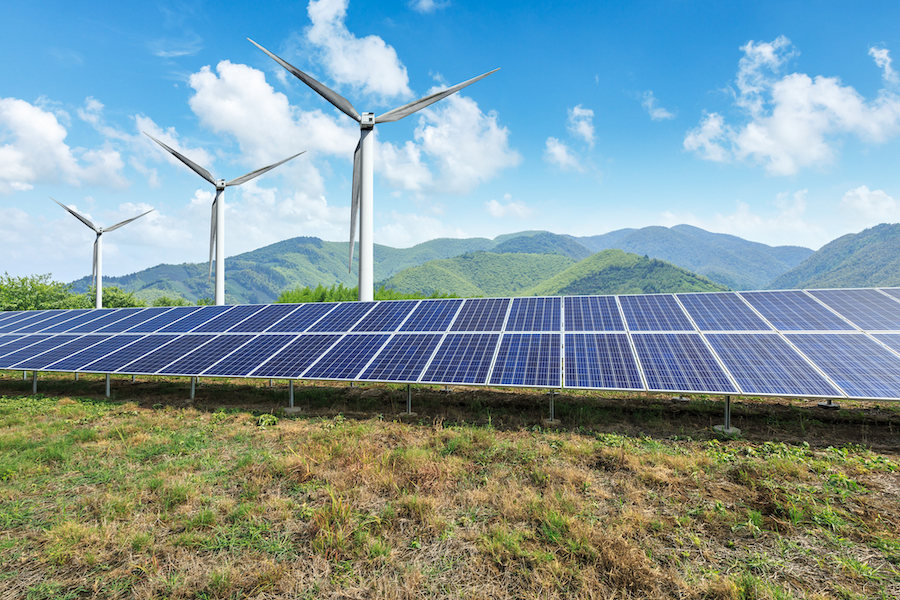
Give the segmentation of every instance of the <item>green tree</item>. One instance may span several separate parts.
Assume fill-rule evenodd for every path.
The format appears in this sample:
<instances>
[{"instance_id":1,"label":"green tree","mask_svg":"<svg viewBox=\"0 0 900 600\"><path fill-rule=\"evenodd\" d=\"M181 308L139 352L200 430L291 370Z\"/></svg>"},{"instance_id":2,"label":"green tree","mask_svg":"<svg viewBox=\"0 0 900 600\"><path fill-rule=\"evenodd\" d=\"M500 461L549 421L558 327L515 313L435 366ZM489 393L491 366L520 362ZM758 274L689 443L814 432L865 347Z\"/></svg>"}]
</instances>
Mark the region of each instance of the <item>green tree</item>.
<instances>
[{"instance_id":1,"label":"green tree","mask_svg":"<svg viewBox=\"0 0 900 600\"><path fill-rule=\"evenodd\" d=\"M7 271L0 278L0 309L5 311L74 308L79 304L75 295L71 293L71 286L51 279L51 274L16 277L10 276Z\"/></svg>"},{"instance_id":2,"label":"green tree","mask_svg":"<svg viewBox=\"0 0 900 600\"><path fill-rule=\"evenodd\" d=\"M177 297L161 296L152 301L151 307L163 307L186 306L194 306L191 302L181 297Z\"/></svg>"},{"instance_id":3,"label":"green tree","mask_svg":"<svg viewBox=\"0 0 900 600\"><path fill-rule=\"evenodd\" d=\"M320 284L314 288L307 286L284 291L275 302L282 303L332 302L351 301L358 299L358 287L349 288L341 284L334 285L329 288ZM387 289L382 285L374 294L374 300L392 300L430 298L449 298L458 296L445 294L437 291L429 295L420 293L416 294L401 293L393 289Z\"/></svg>"}]
</instances>

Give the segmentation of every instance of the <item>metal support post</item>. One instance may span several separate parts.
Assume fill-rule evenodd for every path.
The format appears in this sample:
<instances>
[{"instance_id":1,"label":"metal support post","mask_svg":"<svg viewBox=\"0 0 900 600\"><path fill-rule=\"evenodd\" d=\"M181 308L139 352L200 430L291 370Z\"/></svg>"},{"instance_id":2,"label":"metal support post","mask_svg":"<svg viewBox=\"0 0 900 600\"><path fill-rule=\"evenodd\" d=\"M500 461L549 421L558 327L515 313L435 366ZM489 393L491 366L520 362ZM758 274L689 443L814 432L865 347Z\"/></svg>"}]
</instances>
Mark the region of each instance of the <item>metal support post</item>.
<instances>
[{"instance_id":1,"label":"metal support post","mask_svg":"<svg viewBox=\"0 0 900 600\"><path fill-rule=\"evenodd\" d=\"M191 377L191 384L190 399L192 400L195 398L196 386L197 377Z\"/></svg>"},{"instance_id":2,"label":"metal support post","mask_svg":"<svg viewBox=\"0 0 900 600\"><path fill-rule=\"evenodd\" d=\"M560 425L561 421L555 418L555 397L560 393L554 390L546 393L549 397L549 418L543 420L544 425L549 427L556 426Z\"/></svg>"},{"instance_id":3,"label":"metal support post","mask_svg":"<svg viewBox=\"0 0 900 600\"><path fill-rule=\"evenodd\" d=\"M290 379L289 384L289 408L293 409L294 407L294 381Z\"/></svg>"},{"instance_id":4,"label":"metal support post","mask_svg":"<svg viewBox=\"0 0 900 600\"><path fill-rule=\"evenodd\" d=\"M268 383L268 387L270 387L270 388L274 386L273 381L273 379L269 379Z\"/></svg>"},{"instance_id":5,"label":"metal support post","mask_svg":"<svg viewBox=\"0 0 900 600\"><path fill-rule=\"evenodd\" d=\"M718 425L714 426L714 430L726 436L733 437L741 436L741 430L731 426L731 397L726 395L725 402L725 408L724 425Z\"/></svg>"},{"instance_id":6,"label":"metal support post","mask_svg":"<svg viewBox=\"0 0 900 600\"><path fill-rule=\"evenodd\" d=\"M75 381L79 381L79 373L77 372L75 372Z\"/></svg>"},{"instance_id":7,"label":"metal support post","mask_svg":"<svg viewBox=\"0 0 900 600\"><path fill-rule=\"evenodd\" d=\"M818 405L821 408L831 410L836 410L840 409L840 405L833 403L832 399L829 398L826 402L819 402Z\"/></svg>"},{"instance_id":8,"label":"metal support post","mask_svg":"<svg viewBox=\"0 0 900 600\"><path fill-rule=\"evenodd\" d=\"M411 410L411 384L407 384L406 397L407 401L406 406L406 412L398 415L400 418L417 416Z\"/></svg>"},{"instance_id":9,"label":"metal support post","mask_svg":"<svg viewBox=\"0 0 900 600\"><path fill-rule=\"evenodd\" d=\"M27 377L28 373L27 371L23 371L23 380L26 381L27 381Z\"/></svg>"},{"instance_id":10,"label":"metal support post","mask_svg":"<svg viewBox=\"0 0 900 600\"><path fill-rule=\"evenodd\" d=\"M134 373L132 376L132 382L135 382L136 380L136 376Z\"/></svg>"},{"instance_id":11,"label":"metal support post","mask_svg":"<svg viewBox=\"0 0 900 600\"><path fill-rule=\"evenodd\" d=\"M111 395L110 384L110 374L106 374L105 380L106 386L106 396L108 399Z\"/></svg>"},{"instance_id":12,"label":"metal support post","mask_svg":"<svg viewBox=\"0 0 900 600\"><path fill-rule=\"evenodd\" d=\"M37 394L37 371L32 371L33 379L33 394Z\"/></svg>"}]
</instances>

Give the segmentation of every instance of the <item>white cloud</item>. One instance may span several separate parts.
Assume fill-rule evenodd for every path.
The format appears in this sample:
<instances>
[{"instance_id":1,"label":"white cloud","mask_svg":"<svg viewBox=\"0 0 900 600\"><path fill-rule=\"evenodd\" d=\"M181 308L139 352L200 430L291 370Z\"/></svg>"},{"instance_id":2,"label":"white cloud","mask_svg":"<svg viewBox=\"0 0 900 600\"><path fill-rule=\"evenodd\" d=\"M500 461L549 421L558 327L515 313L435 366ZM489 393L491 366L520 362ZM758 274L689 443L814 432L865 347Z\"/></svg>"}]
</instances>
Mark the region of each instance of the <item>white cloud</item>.
<instances>
[{"instance_id":1,"label":"white cloud","mask_svg":"<svg viewBox=\"0 0 900 600\"><path fill-rule=\"evenodd\" d=\"M319 59L332 79L339 85L348 85L385 100L397 97L404 98L412 96L406 69L400 61L394 48L385 43L380 37L372 35L359 39L348 30L344 22L349 0L310 0L307 11L312 24L305 31L306 39L319 54Z\"/></svg>"},{"instance_id":2,"label":"white cloud","mask_svg":"<svg viewBox=\"0 0 900 600\"><path fill-rule=\"evenodd\" d=\"M742 111L747 120L737 127L727 125L719 113L705 113L700 126L687 132L684 142L685 149L699 153L703 159L718 161L739 160L760 163L773 175L792 175L804 168L825 166L833 161L842 135L854 135L866 142L882 142L900 133L900 96L883 89L874 100L868 101L850 86L843 86L837 77L809 76L798 72L779 77L779 70L794 53L789 40L783 36L770 43L749 41L742 49L745 55L740 61L734 105Z\"/></svg>"},{"instance_id":3,"label":"white cloud","mask_svg":"<svg viewBox=\"0 0 900 600\"><path fill-rule=\"evenodd\" d=\"M657 105L658 101L654 96L653 92L648 90L642 95L642 105L650 116L652 120L656 121L673 119L676 115Z\"/></svg>"},{"instance_id":4,"label":"white cloud","mask_svg":"<svg viewBox=\"0 0 900 600\"><path fill-rule=\"evenodd\" d=\"M895 85L898 83L898 74L892 67L892 59L890 58L888 49L872 47L869 50L869 55L873 57L877 66L883 70L882 78L886 84Z\"/></svg>"},{"instance_id":5,"label":"white cloud","mask_svg":"<svg viewBox=\"0 0 900 600\"><path fill-rule=\"evenodd\" d=\"M470 236L464 230L447 224L441 219L429 216L412 213L402 213L391 210L389 223L377 229L375 238L378 243L400 248L408 247L437 238L461 238Z\"/></svg>"},{"instance_id":6,"label":"white cloud","mask_svg":"<svg viewBox=\"0 0 900 600\"><path fill-rule=\"evenodd\" d=\"M433 185L433 177L427 165L422 162L422 149L411 141L407 141L403 146L397 147L390 143L382 143L377 145L375 164L375 168L381 177L385 178L391 186L409 191L420 192Z\"/></svg>"},{"instance_id":7,"label":"white cloud","mask_svg":"<svg viewBox=\"0 0 900 600\"><path fill-rule=\"evenodd\" d=\"M203 48L203 39L195 33L191 32L179 39L164 38L151 41L148 46L152 54L158 57L165 58L174 58L194 55L200 52Z\"/></svg>"},{"instance_id":8,"label":"white cloud","mask_svg":"<svg viewBox=\"0 0 900 600\"><path fill-rule=\"evenodd\" d=\"M864 185L854 189L847 191L841 199L840 208L849 212L853 219L863 221L868 227L882 222L897 222L900 217L900 211L898 211L898 202L882 190L871 190Z\"/></svg>"},{"instance_id":9,"label":"white cloud","mask_svg":"<svg viewBox=\"0 0 900 600\"><path fill-rule=\"evenodd\" d=\"M559 168L564 171L582 171L584 170L578 159L570 150L565 143L554 137L549 137L546 141L544 156L545 161Z\"/></svg>"},{"instance_id":10,"label":"white cloud","mask_svg":"<svg viewBox=\"0 0 900 600\"><path fill-rule=\"evenodd\" d=\"M485 205L490 215L496 218L501 218L509 216L521 219L530 216L533 211L520 200L513 200L510 194L506 193L504 197L505 204L493 199L485 203Z\"/></svg>"},{"instance_id":11,"label":"white cloud","mask_svg":"<svg viewBox=\"0 0 900 600\"><path fill-rule=\"evenodd\" d=\"M583 108L582 105L578 105L568 110L567 129L571 135L582 139L589 147L593 148L595 141L595 129L592 121L594 114L593 110Z\"/></svg>"},{"instance_id":12,"label":"white cloud","mask_svg":"<svg viewBox=\"0 0 900 600\"><path fill-rule=\"evenodd\" d=\"M409 4L414 11L425 14L429 14L441 9L445 8L451 4L449 0L440 1L442 0L412 0Z\"/></svg>"},{"instance_id":13,"label":"white cloud","mask_svg":"<svg viewBox=\"0 0 900 600\"><path fill-rule=\"evenodd\" d=\"M106 144L98 149L70 148L65 142L67 131L54 114L25 101L13 98L0 98L0 140L8 142L0 146L0 194L32 189L35 184L65 182L72 185L95 184L120 189L127 186L128 182L121 173L124 164L119 153Z\"/></svg>"}]
</instances>

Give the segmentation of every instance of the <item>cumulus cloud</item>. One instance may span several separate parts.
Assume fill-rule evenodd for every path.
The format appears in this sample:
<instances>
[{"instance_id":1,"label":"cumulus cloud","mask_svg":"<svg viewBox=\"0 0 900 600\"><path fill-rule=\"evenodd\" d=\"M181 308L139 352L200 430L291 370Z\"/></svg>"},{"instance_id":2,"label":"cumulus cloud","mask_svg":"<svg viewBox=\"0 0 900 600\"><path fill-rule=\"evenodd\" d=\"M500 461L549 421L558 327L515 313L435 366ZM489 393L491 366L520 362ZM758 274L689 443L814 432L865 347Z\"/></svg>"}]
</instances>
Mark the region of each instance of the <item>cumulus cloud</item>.
<instances>
[{"instance_id":1,"label":"cumulus cloud","mask_svg":"<svg viewBox=\"0 0 900 600\"><path fill-rule=\"evenodd\" d=\"M377 144L375 167L380 176L386 179L391 186L408 191L419 192L431 187L433 183L433 177L428 165L422 161L422 149L411 141L407 141L404 145L397 147L390 143Z\"/></svg>"},{"instance_id":2,"label":"cumulus cloud","mask_svg":"<svg viewBox=\"0 0 900 600\"><path fill-rule=\"evenodd\" d=\"M888 49L884 48L871 47L869 50L869 55L873 57L877 66L883 70L882 78L886 84L895 85L898 83L898 76L892 67L892 61Z\"/></svg>"},{"instance_id":3,"label":"cumulus cloud","mask_svg":"<svg viewBox=\"0 0 900 600\"><path fill-rule=\"evenodd\" d=\"M26 101L13 98L0 98L0 139L7 143L0 145L0 192L5 194L32 189L37 184L63 182L73 185L94 184L120 189L127 186L128 182L122 174L124 164L120 154L108 144L96 149L72 148L64 142L68 132L56 115Z\"/></svg>"},{"instance_id":4,"label":"cumulus cloud","mask_svg":"<svg viewBox=\"0 0 900 600\"><path fill-rule=\"evenodd\" d=\"M782 36L770 43L750 41L740 49L744 52L735 81L734 104L743 115L744 123L735 126L726 124L723 116L716 112L705 113L698 127L687 132L684 142L685 150L696 152L704 159L723 162L736 160L762 164L772 175L793 175L805 168L825 166L833 161L842 136L853 135L866 142L877 143L884 141L900 133L900 96L882 89L874 100L867 100L852 87L843 85L838 77L810 76L802 73L780 74L782 67L795 53L789 40ZM890 66L886 52L872 54L888 75Z\"/></svg>"},{"instance_id":5,"label":"cumulus cloud","mask_svg":"<svg viewBox=\"0 0 900 600\"><path fill-rule=\"evenodd\" d=\"M485 203L488 213L495 218L501 218L509 216L520 218L525 218L531 215L533 211L520 200L513 200L511 195L507 193L503 197L505 204L493 199Z\"/></svg>"},{"instance_id":6,"label":"cumulus cloud","mask_svg":"<svg viewBox=\"0 0 900 600\"><path fill-rule=\"evenodd\" d=\"M443 1L439 0L412 0L409 4L414 11L425 14L433 13L450 5L450 1L448 0Z\"/></svg>"},{"instance_id":7,"label":"cumulus cloud","mask_svg":"<svg viewBox=\"0 0 900 600\"><path fill-rule=\"evenodd\" d=\"M595 138L595 130L592 120L594 116L593 110L583 108L582 105L578 105L568 110L567 129L571 135L581 139L591 148L594 146Z\"/></svg>"},{"instance_id":8,"label":"cumulus cloud","mask_svg":"<svg viewBox=\"0 0 900 600\"><path fill-rule=\"evenodd\" d=\"M391 211L388 223L378 228L376 232L378 243L401 248L408 247L438 238L461 238L470 236L466 231L454 226L448 225L442 220L431 216L412 213L403 213L396 211Z\"/></svg>"},{"instance_id":9,"label":"cumulus cloud","mask_svg":"<svg viewBox=\"0 0 900 600\"><path fill-rule=\"evenodd\" d=\"M654 96L653 92L648 90L642 95L642 105L653 121L669 120L674 118L675 114L670 112L662 107L658 106L658 101Z\"/></svg>"},{"instance_id":10,"label":"cumulus cloud","mask_svg":"<svg viewBox=\"0 0 900 600\"><path fill-rule=\"evenodd\" d=\"M863 221L869 225L885 222L896 222L898 218L898 202L882 190L871 190L864 185L847 191L841 199L840 207L849 212L854 217Z\"/></svg>"},{"instance_id":11,"label":"cumulus cloud","mask_svg":"<svg viewBox=\"0 0 900 600\"><path fill-rule=\"evenodd\" d=\"M565 143L554 137L549 137L546 141L544 156L544 160L550 164L555 166L564 171L583 171L583 167L577 157L571 151Z\"/></svg>"}]
</instances>

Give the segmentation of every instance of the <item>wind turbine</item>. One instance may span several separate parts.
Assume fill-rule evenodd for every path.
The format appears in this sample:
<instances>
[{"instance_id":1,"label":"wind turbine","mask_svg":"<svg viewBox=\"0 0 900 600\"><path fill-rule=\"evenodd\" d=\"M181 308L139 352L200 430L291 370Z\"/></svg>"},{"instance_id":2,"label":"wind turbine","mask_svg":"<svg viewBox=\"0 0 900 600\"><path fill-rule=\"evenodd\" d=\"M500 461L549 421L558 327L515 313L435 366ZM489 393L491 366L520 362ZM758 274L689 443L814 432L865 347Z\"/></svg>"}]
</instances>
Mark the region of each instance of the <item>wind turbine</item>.
<instances>
[{"instance_id":1,"label":"wind turbine","mask_svg":"<svg viewBox=\"0 0 900 600\"><path fill-rule=\"evenodd\" d=\"M96 279L96 308L102 308L102 237L103 233L115 230L155 210L154 208L142 214L106 228L99 227L94 224L84 216L62 204L51 197L51 199L95 232L96 236L93 248L93 256L92 279L91 286L93 287Z\"/></svg>"},{"instance_id":2,"label":"wind turbine","mask_svg":"<svg viewBox=\"0 0 900 600\"><path fill-rule=\"evenodd\" d=\"M374 296L373 265L373 139L371 135L376 124L397 121L426 107L499 70L498 68L454 86L424 97L389 111L377 117L372 112L358 113L348 100L248 38L251 42L342 112L360 123L361 134L359 143L354 151L350 233L350 266L351 270L356 230L357 213L360 221L359 301L372 301Z\"/></svg>"},{"instance_id":3,"label":"wind turbine","mask_svg":"<svg viewBox=\"0 0 900 600\"><path fill-rule=\"evenodd\" d=\"M216 195L212 205L210 241L209 276L212 276L213 253L215 248L216 277L215 282L215 305L225 305L225 266L224 243L225 236L224 225L225 218L224 205L224 191L226 187L239 185L265 173L305 152L301 152L271 165L256 170L226 182L224 179L215 179L208 171L180 153L145 132L143 133L149 137L206 180L213 184L216 189Z\"/></svg>"}]
</instances>

